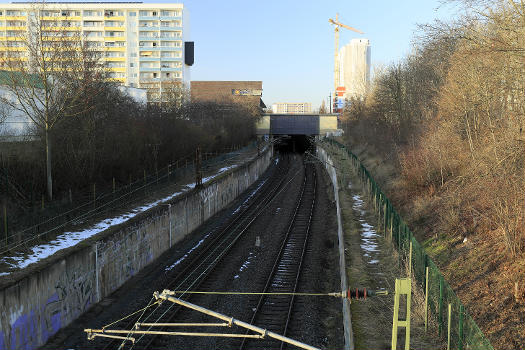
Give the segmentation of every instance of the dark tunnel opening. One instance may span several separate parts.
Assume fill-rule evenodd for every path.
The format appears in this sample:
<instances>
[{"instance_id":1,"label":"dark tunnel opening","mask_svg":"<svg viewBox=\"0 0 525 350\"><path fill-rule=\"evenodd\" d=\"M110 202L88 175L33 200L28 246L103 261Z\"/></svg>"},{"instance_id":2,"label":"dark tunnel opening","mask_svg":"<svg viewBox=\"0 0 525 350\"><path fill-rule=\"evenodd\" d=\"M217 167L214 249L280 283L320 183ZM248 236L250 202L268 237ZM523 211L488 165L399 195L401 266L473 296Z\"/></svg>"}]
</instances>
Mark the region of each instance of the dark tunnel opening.
<instances>
[{"instance_id":1,"label":"dark tunnel opening","mask_svg":"<svg viewBox=\"0 0 525 350\"><path fill-rule=\"evenodd\" d=\"M298 153L302 154L307 151L311 152L315 152L315 144L312 136L304 135L282 135L280 136L274 136L275 144L275 150L281 153Z\"/></svg>"}]
</instances>

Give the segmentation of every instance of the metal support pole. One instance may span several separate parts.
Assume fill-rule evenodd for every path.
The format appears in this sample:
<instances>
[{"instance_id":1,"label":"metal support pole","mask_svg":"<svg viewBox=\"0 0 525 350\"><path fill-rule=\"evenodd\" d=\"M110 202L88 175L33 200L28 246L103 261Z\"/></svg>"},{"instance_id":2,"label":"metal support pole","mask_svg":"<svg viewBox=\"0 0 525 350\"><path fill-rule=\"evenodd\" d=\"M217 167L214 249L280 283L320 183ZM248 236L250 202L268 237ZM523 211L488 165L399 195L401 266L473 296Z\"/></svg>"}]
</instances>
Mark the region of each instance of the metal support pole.
<instances>
[{"instance_id":1,"label":"metal support pole","mask_svg":"<svg viewBox=\"0 0 525 350\"><path fill-rule=\"evenodd\" d=\"M8 224L7 211L7 207L5 203L4 204L4 225L5 239L6 247L8 244Z\"/></svg>"},{"instance_id":2,"label":"metal support pole","mask_svg":"<svg viewBox=\"0 0 525 350\"><path fill-rule=\"evenodd\" d=\"M154 295L155 298L169 301L211 316L222 320L234 325L259 333L263 338L267 336L296 346L304 349L313 350L320 350L314 347L292 339L267 330L233 318L199 306L171 296L173 292L165 289L162 293L155 292Z\"/></svg>"},{"instance_id":3,"label":"metal support pole","mask_svg":"<svg viewBox=\"0 0 525 350\"><path fill-rule=\"evenodd\" d=\"M169 245L171 248L172 244L172 223L171 208L171 204L168 204L169 220Z\"/></svg>"},{"instance_id":4,"label":"metal support pole","mask_svg":"<svg viewBox=\"0 0 525 350\"><path fill-rule=\"evenodd\" d=\"M98 246L99 242L97 241L95 244L95 271L96 285L97 301L98 303L101 299L100 297L99 280L99 275L98 256Z\"/></svg>"}]
</instances>

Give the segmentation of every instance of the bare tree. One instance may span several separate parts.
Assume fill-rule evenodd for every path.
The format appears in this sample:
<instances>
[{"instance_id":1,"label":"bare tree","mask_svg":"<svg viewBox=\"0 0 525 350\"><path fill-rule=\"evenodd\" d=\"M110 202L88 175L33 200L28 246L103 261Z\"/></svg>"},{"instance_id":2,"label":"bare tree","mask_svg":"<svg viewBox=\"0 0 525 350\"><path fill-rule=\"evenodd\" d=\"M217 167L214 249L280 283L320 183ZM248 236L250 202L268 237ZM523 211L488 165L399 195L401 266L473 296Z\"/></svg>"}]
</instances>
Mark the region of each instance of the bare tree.
<instances>
[{"instance_id":1,"label":"bare tree","mask_svg":"<svg viewBox=\"0 0 525 350\"><path fill-rule=\"evenodd\" d=\"M102 71L99 64L99 54L88 47L79 30L80 24L63 18L51 20L44 15L45 3L34 6L27 15L26 31L20 31L15 39L6 40L3 46L13 49L0 52L0 65L6 72L8 82L5 88L16 98L12 99L1 98L2 102L29 118L42 133L45 141L47 192L49 200L53 198L52 164L51 159L52 131L61 119L80 114L90 108L90 101L96 94L95 84L102 78Z\"/></svg>"}]
</instances>

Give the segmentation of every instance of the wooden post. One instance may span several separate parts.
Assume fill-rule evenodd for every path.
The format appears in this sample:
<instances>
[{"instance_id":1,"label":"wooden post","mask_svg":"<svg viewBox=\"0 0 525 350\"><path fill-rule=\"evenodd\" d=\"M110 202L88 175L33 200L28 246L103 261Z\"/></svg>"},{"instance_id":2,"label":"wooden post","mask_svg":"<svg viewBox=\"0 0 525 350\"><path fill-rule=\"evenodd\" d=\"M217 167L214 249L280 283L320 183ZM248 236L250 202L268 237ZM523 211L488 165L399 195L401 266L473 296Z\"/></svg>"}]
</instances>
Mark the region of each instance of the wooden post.
<instances>
[{"instance_id":1,"label":"wooden post","mask_svg":"<svg viewBox=\"0 0 525 350\"><path fill-rule=\"evenodd\" d=\"M115 193L116 187L115 177L113 177L112 181L113 187L112 185L113 189L113 193Z\"/></svg>"},{"instance_id":2,"label":"wooden post","mask_svg":"<svg viewBox=\"0 0 525 350\"><path fill-rule=\"evenodd\" d=\"M72 191L70 187L69 189L69 201L71 205L72 203Z\"/></svg>"},{"instance_id":3,"label":"wooden post","mask_svg":"<svg viewBox=\"0 0 525 350\"><path fill-rule=\"evenodd\" d=\"M42 195L41 204L41 209L44 210L45 208L45 202L44 195Z\"/></svg>"}]
</instances>

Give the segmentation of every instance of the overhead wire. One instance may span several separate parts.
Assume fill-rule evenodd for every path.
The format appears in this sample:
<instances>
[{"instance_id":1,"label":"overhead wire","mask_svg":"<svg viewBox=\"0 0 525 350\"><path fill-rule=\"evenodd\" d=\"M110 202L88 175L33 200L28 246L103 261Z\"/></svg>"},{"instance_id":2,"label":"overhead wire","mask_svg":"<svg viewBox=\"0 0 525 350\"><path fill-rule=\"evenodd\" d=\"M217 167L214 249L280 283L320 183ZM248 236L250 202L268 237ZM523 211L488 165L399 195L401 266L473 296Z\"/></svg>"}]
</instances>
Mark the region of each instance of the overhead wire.
<instances>
[{"instance_id":1,"label":"overhead wire","mask_svg":"<svg viewBox=\"0 0 525 350\"><path fill-rule=\"evenodd\" d=\"M299 169L290 179L275 195L257 214L255 218L251 220L249 224L265 210L277 197L290 183L300 172ZM243 234L246 229L246 226L230 243L227 247L222 250L224 251L228 251L238 238ZM170 311L175 304L171 304L153 323L156 323ZM139 342L143 338L145 334L141 334L135 343L133 343L130 349L131 350L134 348L135 344ZM223 256L219 254L211 263L210 266L212 266ZM181 286L187 279L182 280L177 287L177 288ZM199 275L196 279L200 278L205 271ZM150 313L150 317L151 316L156 309ZM152 326L149 326L148 331L151 330ZM132 333L128 333L128 339ZM122 347L125 342L125 339L121 345ZM219 249L218 245L215 249ZM181 296L185 295L183 293ZM159 305L157 308L161 306ZM149 317L145 319L149 319Z\"/></svg>"}]
</instances>

